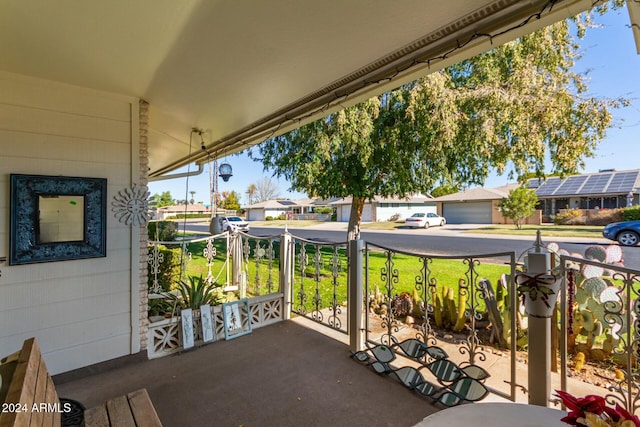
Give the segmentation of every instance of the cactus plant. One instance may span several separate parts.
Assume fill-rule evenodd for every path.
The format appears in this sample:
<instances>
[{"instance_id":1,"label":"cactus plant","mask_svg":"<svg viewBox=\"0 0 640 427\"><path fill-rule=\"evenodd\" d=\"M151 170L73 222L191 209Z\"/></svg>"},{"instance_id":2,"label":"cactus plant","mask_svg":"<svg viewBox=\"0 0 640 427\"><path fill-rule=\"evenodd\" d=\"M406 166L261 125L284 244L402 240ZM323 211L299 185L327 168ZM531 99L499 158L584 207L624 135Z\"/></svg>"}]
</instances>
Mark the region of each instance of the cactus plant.
<instances>
[{"instance_id":1,"label":"cactus plant","mask_svg":"<svg viewBox=\"0 0 640 427\"><path fill-rule=\"evenodd\" d=\"M408 293L404 292L400 294L395 296L391 301L391 306L392 312L396 318L405 318L412 313L413 309L413 305L412 298Z\"/></svg>"}]
</instances>

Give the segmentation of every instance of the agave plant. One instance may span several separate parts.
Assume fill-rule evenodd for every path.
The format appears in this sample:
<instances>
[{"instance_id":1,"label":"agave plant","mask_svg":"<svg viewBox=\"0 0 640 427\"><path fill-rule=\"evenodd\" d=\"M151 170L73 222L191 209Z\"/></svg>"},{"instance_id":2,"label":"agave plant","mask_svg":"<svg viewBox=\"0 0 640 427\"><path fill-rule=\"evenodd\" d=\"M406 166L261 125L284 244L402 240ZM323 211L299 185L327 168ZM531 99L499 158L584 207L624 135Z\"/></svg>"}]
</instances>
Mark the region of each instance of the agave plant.
<instances>
[{"instance_id":1,"label":"agave plant","mask_svg":"<svg viewBox=\"0 0 640 427\"><path fill-rule=\"evenodd\" d=\"M198 309L203 305L208 304L213 306L219 303L219 296L217 290L218 286L216 282L209 282L201 276L189 276L188 281L181 281L178 287L179 295L175 297L179 306L184 309L189 308L194 309Z\"/></svg>"}]
</instances>

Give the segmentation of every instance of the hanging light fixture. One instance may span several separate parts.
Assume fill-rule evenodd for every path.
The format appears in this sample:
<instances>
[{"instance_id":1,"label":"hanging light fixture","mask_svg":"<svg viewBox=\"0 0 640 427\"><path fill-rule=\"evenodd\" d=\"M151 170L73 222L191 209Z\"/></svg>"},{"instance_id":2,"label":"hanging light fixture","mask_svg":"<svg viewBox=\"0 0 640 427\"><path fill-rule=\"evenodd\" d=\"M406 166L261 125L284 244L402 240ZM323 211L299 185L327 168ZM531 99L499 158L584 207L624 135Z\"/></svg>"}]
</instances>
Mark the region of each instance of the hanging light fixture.
<instances>
[{"instance_id":1,"label":"hanging light fixture","mask_svg":"<svg viewBox=\"0 0 640 427\"><path fill-rule=\"evenodd\" d=\"M219 171L219 175L223 180L224 182L228 182L229 178L233 175L233 171L231 165L225 161L220 164L218 169Z\"/></svg>"}]
</instances>

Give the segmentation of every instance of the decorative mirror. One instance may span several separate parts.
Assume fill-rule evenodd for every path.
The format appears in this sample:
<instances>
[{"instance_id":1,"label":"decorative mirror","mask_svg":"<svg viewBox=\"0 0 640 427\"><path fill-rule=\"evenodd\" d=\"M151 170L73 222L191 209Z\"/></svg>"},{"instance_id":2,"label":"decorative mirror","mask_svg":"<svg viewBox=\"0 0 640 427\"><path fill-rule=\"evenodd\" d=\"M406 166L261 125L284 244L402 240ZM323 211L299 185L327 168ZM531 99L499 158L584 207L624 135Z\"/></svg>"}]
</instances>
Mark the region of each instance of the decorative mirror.
<instances>
[{"instance_id":1,"label":"decorative mirror","mask_svg":"<svg viewBox=\"0 0 640 427\"><path fill-rule=\"evenodd\" d=\"M10 213L10 251L9 264L14 265L98 257L106 257L106 206L107 180L100 178L89 178L10 174L10 196L11 200Z\"/></svg>"}]
</instances>

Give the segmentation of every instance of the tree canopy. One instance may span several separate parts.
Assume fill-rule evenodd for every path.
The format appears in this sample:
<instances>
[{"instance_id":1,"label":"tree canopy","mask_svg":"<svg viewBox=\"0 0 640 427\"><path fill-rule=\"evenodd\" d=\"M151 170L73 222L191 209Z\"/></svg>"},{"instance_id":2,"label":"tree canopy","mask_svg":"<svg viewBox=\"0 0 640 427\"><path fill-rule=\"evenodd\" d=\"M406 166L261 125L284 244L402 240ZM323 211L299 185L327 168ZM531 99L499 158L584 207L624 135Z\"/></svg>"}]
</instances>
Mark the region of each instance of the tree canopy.
<instances>
[{"instance_id":1,"label":"tree canopy","mask_svg":"<svg viewBox=\"0 0 640 427\"><path fill-rule=\"evenodd\" d=\"M262 143L251 156L277 175L285 177L294 189L323 197L353 197L348 238L354 238L365 201L377 195L405 197L413 193L429 194L435 186L444 184L454 187L482 185L492 170L520 179L532 172L539 177L545 174L545 162L552 164L552 171L562 174L575 173L593 153L611 123L610 109L620 106L625 101L591 97L587 93L586 78L572 71L579 47L571 33L568 20L555 24L465 61L338 112Z\"/></svg>"},{"instance_id":2,"label":"tree canopy","mask_svg":"<svg viewBox=\"0 0 640 427\"><path fill-rule=\"evenodd\" d=\"M174 200L170 193L170 191L165 191L160 194L156 193L151 197L152 203L156 205L155 206L159 208L159 207L170 206L174 204Z\"/></svg>"}]
</instances>

